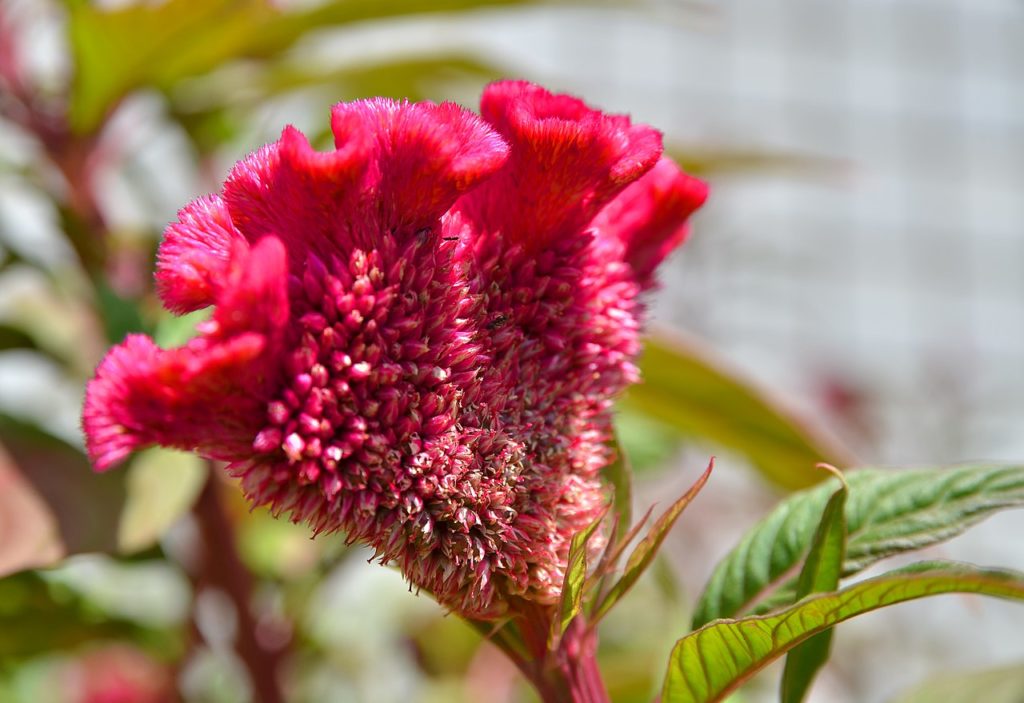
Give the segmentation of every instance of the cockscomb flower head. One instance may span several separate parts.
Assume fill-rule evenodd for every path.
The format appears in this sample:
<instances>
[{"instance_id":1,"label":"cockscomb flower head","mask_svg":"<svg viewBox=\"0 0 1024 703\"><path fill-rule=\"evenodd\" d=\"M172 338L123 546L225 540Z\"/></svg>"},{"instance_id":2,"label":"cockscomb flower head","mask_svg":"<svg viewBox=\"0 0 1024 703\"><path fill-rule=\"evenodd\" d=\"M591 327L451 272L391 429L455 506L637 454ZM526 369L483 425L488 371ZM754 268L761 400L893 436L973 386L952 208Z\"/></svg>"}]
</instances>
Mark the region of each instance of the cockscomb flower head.
<instances>
[{"instance_id":1,"label":"cockscomb flower head","mask_svg":"<svg viewBox=\"0 0 1024 703\"><path fill-rule=\"evenodd\" d=\"M335 105L331 117L336 149L318 153L295 128L234 166L219 193L189 203L167 229L158 254L156 282L164 304L177 314L215 306L196 338L178 349L160 349L146 336L133 335L109 352L87 389L83 420L89 454L98 470L110 468L144 445L184 448L226 463L252 502L374 547L382 561L397 563L409 580L455 611L478 618L500 617L517 599L550 605L559 597L570 537L596 519L608 499L598 473L609 461L610 402L636 377L642 291L651 285L654 268L685 236L685 220L706 198L706 187L663 157L659 132L525 82L506 81L486 88L479 116L456 105L371 99Z\"/></svg>"}]
</instances>

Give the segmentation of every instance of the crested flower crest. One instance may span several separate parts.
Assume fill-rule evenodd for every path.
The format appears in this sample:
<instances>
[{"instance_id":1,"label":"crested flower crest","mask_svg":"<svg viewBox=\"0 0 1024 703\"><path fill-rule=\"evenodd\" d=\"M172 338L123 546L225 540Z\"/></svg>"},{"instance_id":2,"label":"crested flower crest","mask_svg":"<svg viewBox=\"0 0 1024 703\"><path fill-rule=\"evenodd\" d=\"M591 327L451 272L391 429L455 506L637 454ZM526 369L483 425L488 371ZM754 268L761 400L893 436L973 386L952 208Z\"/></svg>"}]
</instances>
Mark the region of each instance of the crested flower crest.
<instances>
[{"instance_id":1,"label":"crested flower crest","mask_svg":"<svg viewBox=\"0 0 1024 703\"><path fill-rule=\"evenodd\" d=\"M316 531L339 531L374 548L382 561L397 563L409 580L455 611L476 618L498 618L517 598L548 606L558 599L571 537L598 517L608 498L598 473L609 462L610 404L636 378L643 291L652 285L655 268L685 236L687 218L707 197L706 187L663 157L659 132L525 82L505 80L485 89L479 116L457 105L371 99L336 105L330 117L336 148L320 153L295 128L235 165L219 193L189 203L165 232L157 260L156 285L164 305L178 314L214 306L197 337L178 349L160 349L147 336L131 335L107 354L87 388L83 422L90 457L99 470L108 470L142 447L155 444L189 450L226 464L252 502L307 523Z\"/></svg>"}]
</instances>

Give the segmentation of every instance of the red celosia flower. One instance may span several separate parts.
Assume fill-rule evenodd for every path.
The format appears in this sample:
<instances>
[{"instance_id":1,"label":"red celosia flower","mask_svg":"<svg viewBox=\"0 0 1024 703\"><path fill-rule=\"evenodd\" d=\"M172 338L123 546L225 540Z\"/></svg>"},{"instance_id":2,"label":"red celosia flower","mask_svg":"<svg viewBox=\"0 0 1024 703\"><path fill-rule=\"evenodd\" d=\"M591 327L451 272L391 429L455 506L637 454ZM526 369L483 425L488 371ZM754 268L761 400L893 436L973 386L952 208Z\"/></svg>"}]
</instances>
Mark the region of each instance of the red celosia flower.
<instances>
[{"instance_id":1,"label":"red celosia flower","mask_svg":"<svg viewBox=\"0 0 1024 703\"><path fill-rule=\"evenodd\" d=\"M111 351L88 386L83 419L88 449L97 468L108 469L142 446L156 444L192 450L228 464L252 501L309 523L317 531L339 530L374 547L383 561L396 561L413 584L430 590L444 605L474 617L494 617L515 597L550 604L559 594L570 537L593 520L606 500L597 472L608 462L609 403L636 375L641 292L650 285L655 267L684 236L684 221L706 198L706 187L663 158L659 132L525 82L500 82L485 89L480 117L456 105L369 100L337 105L331 114L336 150L320 154L293 128L233 168L220 194L196 200L166 229L155 276L164 303L176 313L216 306L199 337L179 349L163 350L136 334Z\"/></svg>"},{"instance_id":2,"label":"red celosia flower","mask_svg":"<svg viewBox=\"0 0 1024 703\"><path fill-rule=\"evenodd\" d=\"M122 645L111 645L87 653L69 664L63 672L63 680L66 697L61 699L79 703L171 703L178 699L170 672L163 666L138 649Z\"/></svg>"}]
</instances>

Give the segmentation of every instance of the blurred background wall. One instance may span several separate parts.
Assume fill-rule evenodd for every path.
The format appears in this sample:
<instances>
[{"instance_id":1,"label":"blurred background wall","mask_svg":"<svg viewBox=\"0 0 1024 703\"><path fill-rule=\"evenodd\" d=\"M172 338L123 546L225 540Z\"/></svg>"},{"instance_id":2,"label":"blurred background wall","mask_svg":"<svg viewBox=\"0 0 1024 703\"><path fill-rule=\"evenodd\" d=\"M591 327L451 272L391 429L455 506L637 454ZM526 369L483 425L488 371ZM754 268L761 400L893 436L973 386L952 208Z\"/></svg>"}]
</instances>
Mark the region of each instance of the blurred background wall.
<instances>
[{"instance_id":1,"label":"blurred background wall","mask_svg":"<svg viewBox=\"0 0 1024 703\"><path fill-rule=\"evenodd\" d=\"M692 239L663 275L664 290L655 307L659 320L699 332L770 384L815 405L825 404L850 422L873 461L906 463L1020 456L1024 420L1024 197L1024 94L1019 83L1024 61L1024 9L1019 2L736 0L708 3L682 17L667 10L653 14L549 12L487 30L478 42L531 67L530 74L661 127L678 150L688 153L738 152L752 157L729 172L715 173L714 196ZM757 156L770 157L757 169Z\"/></svg>"}]
</instances>

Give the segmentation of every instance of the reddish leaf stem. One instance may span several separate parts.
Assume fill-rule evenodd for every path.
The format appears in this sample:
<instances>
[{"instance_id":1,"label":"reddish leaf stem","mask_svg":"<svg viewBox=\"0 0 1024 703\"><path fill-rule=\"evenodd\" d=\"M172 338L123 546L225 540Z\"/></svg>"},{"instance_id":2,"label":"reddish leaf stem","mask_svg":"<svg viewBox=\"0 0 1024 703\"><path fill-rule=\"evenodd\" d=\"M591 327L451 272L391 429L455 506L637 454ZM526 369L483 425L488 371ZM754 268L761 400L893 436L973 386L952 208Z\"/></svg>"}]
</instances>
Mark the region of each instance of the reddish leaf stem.
<instances>
[{"instance_id":1,"label":"reddish leaf stem","mask_svg":"<svg viewBox=\"0 0 1024 703\"><path fill-rule=\"evenodd\" d=\"M597 640L596 631L586 626L581 617L577 617L569 626L563 636L559 647L553 654L553 669L564 684L569 696L563 700L573 703L610 703L596 660Z\"/></svg>"},{"instance_id":2,"label":"reddish leaf stem","mask_svg":"<svg viewBox=\"0 0 1024 703\"><path fill-rule=\"evenodd\" d=\"M609 703L610 699L606 690L596 659L597 645L596 629L588 627L582 615L578 616L571 622L553 651L549 646L550 621L555 615L551 608L536 606L520 600L517 604L519 612L517 623L527 648L534 658L527 660L513 660L535 688L543 703Z\"/></svg>"},{"instance_id":3,"label":"reddish leaf stem","mask_svg":"<svg viewBox=\"0 0 1024 703\"><path fill-rule=\"evenodd\" d=\"M219 497L220 483L212 470L193 510L200 531L202 550L197 588L204 586L220 589L229 596L237 611L238 630L235 645L237 653L247 669L254 691L254 700L258 703L283 703L284 699L278 679L279 666L283 654L282 650L271 650L261 645L257 635L257 622L252 610L253 577L241 560L235 542L233 527L224 510Z\"/></svg>"}]
</instances>

